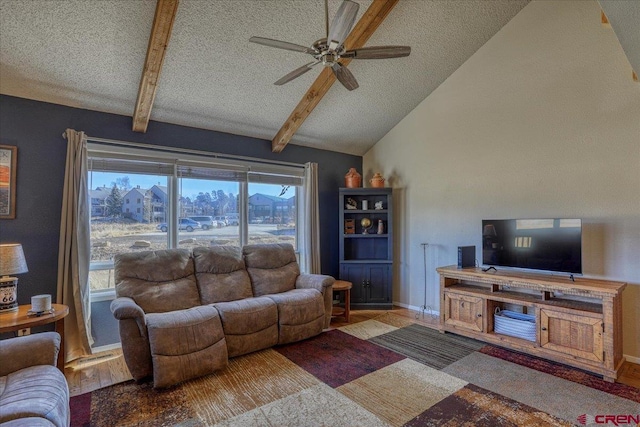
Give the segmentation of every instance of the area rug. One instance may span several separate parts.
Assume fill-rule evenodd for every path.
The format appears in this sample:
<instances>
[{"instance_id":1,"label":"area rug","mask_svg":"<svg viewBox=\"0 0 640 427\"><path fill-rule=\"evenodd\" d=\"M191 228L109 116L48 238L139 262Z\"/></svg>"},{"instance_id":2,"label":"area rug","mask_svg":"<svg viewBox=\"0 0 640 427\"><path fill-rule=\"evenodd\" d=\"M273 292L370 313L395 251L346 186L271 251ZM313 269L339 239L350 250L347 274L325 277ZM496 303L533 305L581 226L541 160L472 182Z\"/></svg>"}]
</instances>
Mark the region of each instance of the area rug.
<instances>
[{"instance_id":1,"label":"area rug","mask_svg":"<svg viewBox=\"0 0 640 427\"><path fill-rule=\"evenodd\" d=\"M572 368L491 346L452 334L443 334L387 315L383 317L330 331L308 340L231 359L228 368L215 374L187 382L167 390L154 390L150 383L137 384L131 381L71 398L72 426L395 426L559 426L584 425L600 414L640 417L640 395L637 389L620 384L606 383L594 375Z\"/></svg>"},{"instance_id":2,"label":"area rug","mask_svg":"<svg viewBox=\"0 0 640 427\"><path fill-rule=\"evenodd\" d=\"M423 364L437 369L441 369L462 358L484 347L485 343L453 334L443 334L438 331L417 324L413 324L395 331L371 338L370 341L384 347L395 351Z\"/></svg>"}]
</instances>

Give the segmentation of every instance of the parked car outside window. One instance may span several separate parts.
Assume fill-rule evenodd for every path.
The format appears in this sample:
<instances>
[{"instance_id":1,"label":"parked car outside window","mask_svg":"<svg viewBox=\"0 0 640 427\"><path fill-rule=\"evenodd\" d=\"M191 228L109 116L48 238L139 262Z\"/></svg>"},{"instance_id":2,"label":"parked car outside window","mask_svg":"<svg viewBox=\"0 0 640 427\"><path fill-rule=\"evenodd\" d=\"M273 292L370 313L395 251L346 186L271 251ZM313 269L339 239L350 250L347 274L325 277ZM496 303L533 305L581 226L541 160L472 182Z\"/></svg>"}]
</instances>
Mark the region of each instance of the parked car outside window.
<instances>
[{"instance_id":1,"label":"parked car outside window","mask_svg":"<svg viewBox=\"0 0 640 427\"><path fill-rule=\"evenodd\" d=\"M193 220L189 218L179 218L179 225L178 230L185 230L191 233L195 229L200 229L202 228L199 222ZM167 233L168 227L167 223L161 223L156 226L156 229L160 230Z\"/></svg>"},{"instance_id":2,"label":"parked car outside window","mask_svg":"<svg viewBox=\"0 0 640 427\"><path fill-rule=\"evenodd\" d=\"M224 223L214 219L212 216L190 216L189 218L195 221L199 222L202 227L203 230L207 230L211 228L220 228L224 226Z\"/></svg>"},{"instance_id":3,"label":"parked car outside window","mask_svg":"<svg viewBox=\"0 0 640 427\"><path fill-rule=\"evenodd\" d=\"M215 218L216 220L221 222L224 223L225 226L229 225L229 223L226 217L227 216L216 216Z\"/></svg>"},{"instance_id":4,"label":"parked car outside window","mask_svg":"<svg viewBox=\"0 0 640 427\"><path fill-rule=\"evenodd\" d=\"M229 225L231 225L235 226L239 225L239 215L237 214L228 214L226 218Z\"/></svg>"}]
</instances>

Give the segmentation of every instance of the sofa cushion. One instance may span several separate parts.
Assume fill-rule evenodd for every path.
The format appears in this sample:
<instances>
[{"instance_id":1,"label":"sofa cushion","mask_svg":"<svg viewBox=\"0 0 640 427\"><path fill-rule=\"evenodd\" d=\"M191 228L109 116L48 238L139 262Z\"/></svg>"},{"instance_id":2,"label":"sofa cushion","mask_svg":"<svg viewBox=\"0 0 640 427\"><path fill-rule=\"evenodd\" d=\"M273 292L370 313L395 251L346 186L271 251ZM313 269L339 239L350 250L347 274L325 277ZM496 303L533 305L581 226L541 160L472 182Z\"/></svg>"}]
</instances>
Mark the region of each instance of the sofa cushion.
<instances>
[{"instance_id":1,"label":"sofa cushion","mask_svg":"<svg viewBox=\"0 0 640 427\"><path fill-rule=\"evenodd\" d=\"M130 297L147 313L159 313L185 309L200 305L200 299L197 287L193 261L190 251L185 249L170 249L166 250L149 251L119 254L114 257L114 262L116 293L118 297Z\"/></svg>"},{"instance_id":2,"label":"sofa cushion","mask_svg":"<svg viewBox=\"0 0 640 427\"><path fill-rule=\"evenodd\" d=\"M201 306L167 313L153 313L146 316L150 346L153 364L154 387L167 387L186 380L211 373L226 366L228 362L227 349L223 330L218 312L213 306Z\"/></svg>"},{"instance_id":3,"label":"sofa cushion","mask_svg":"<svg viewBox=\"0 0 640 427\"><path fill-rule=\"evenodd\" d=\"M193 250L196 278L202 304L209 304L217 302L232 301L248 298L253 296L250 279L245 267L242 251L239 247L225 246L216 246L214 247L195 247Z\"/></svg>"},{"instance_id":4,"label":"sofa cushion","mask_svg":"<svg viewBox=\"0 0 640 427\"><path fill-rule=\"evenodd\" d=\"M69 420L69 392L65 377L59 369L50 365L37 365L20 370L3 377L4 389L0 398L0 423L19 418L45 418L54 425L60 427L67 427Z\"/></svg>"},{"instance_id":5,"label":"sofa cushion","mask_svg":"<svg viewBox=\"0 0 640 427\"><path fill-rule=\"evenodd\" d=\"M324 300L322 294L315 289L296 289L278 294L273 294L265 296L276 302L278 310L278 323L286 325L295 325L307 323L320 317L324 316Z\"/></svg>"},{"instance_id":6,"label":"sofa cushion","mask_svg":"<svg viewBox=\"0 0 640 427\"><path fill-rule=\"evenodd\" d=\"M300 273L294 249L291 244L264 244L262 245L246 245L243 249L243 253L248 273L250 277L254 296L260 296L285 292L295 288L295 282Z\"/></svg>"},{"instance_id":7,"label":"sofa cushion","mask_svg":"<svg viewBox=\"0 0 640 427\"><path fill-rule=\"evenodd\" d=\"M278 341L278 311L274 301L266 297L257 297L237 301L216 303L212 305L219 311L227 343L229 358L274 346Z\"/></svg>"},{"instance_id":8,"label":"sofa cushion","mask_svg":"<svg viewBox=\"0 0 640 427\"><path fill-rule=\"evenodd\" d=\"M21 418L2 423L0 427L55 427L55 424L51 423L51 422L44 418L36 417L30 417L26 418Z\"/></svg>"},{"instance_id":9,"label":"sofa cushion","mask_svg":"<svg viewBox=\"0 0 640 427\"><path fill-rule=\"evenodd\" d=\"M278 344L284 344L304 339L319 334L323 329L325 313L324 312L324 298L322 294L315 289L297 289L286 292L266 296L275 302L278 308L278 314L279 336Z\"/></svg>"}]
</instances>

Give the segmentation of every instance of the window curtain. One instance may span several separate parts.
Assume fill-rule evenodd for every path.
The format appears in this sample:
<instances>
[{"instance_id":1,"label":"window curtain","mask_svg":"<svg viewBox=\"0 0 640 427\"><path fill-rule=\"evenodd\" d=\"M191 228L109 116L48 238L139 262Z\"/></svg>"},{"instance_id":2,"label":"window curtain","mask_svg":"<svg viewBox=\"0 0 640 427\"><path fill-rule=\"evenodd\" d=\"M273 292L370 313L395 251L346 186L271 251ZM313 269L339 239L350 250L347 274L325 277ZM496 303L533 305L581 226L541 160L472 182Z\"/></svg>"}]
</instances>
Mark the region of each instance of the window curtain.
<instances>
[{"instance_id":1,"label":"window curtain","mask_svg":"<svg viewBox=\"0 0 640 427\"><path fill-rule=\"evenodd\" d=\"M318 167L317 163L310 162L305 164L305 175L303 196L304 210L305 214L302 233L302 247L303 251L302 264L303 271L314 274L321 274L320 245L320 230L318 192Z\"/></svg>"},{"instance_id":2,"label":"window curtain","mask_svg":"<svg viewBox=\"0 0 640 427\"><path fill-rule=\"evenodd\" d=\"M88 167L86 134L68 128L63 135L67 140L67 151L62 206L60 234L57 287L57 302L69 306L69 314L64 322L65 358L66 362L91 354L93 339L90 334L90 292L88 279L90 256L90 207L88 195L87 173Z\"/></svg>"}]
</instances>

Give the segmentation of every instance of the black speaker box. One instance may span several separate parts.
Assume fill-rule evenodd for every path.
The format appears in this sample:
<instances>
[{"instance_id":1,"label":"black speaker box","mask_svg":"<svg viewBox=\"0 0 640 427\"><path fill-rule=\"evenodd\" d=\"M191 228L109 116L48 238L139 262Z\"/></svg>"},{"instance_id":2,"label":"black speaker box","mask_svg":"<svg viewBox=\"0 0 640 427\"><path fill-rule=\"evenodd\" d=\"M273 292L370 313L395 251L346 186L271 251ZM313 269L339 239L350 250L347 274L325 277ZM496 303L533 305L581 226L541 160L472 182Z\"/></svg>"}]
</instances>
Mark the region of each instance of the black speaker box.
<instances>
[{"instance_id":1,"label":"black speaker box","mask_svg":"<svg viewBox=\"0 0 640 427\"><path fill-rule=\"evenodd\" d=\"M475 267L475 262L476 246L458 246L458 268Z\"/></svg>"}]
</instances>

